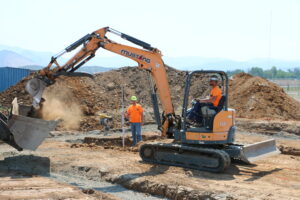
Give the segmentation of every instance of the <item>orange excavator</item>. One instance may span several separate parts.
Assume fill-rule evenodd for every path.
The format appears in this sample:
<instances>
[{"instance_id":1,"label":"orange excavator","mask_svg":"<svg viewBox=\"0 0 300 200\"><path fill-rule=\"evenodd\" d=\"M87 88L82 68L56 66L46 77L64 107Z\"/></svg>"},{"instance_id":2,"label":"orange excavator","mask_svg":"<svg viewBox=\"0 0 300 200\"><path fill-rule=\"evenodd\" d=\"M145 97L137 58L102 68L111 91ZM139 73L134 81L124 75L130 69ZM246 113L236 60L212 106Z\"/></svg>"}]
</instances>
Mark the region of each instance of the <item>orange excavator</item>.
<instances>
[{"instance_id":1,"label":"orange excavator","mask_svg":"<svg viewBox=\"0 0 300 200\"><path fill-rule=\"evenodd\" d=\"M105 27L86 35L66 48L61 52L51 58L51 62L44 69L40 70L35 78L27 82L26 89L33 98L33 105L39 105L45 88L55 82L56 78L62 75L67 76L79 76L86 75L75 71L95 56L95 52L101 48L131 59L137 62L139 68L147 71L152 78L150 79L151 95L156 121L163 137L167 136L175 140L171 143L149 143L143 144L140 148L140 155L143 161L151 163L170 165L190 168L215 172L221 172L231 165L231 160L240 160L249 163L260 158L278 153L274 140L270 140L250 145L242 145L234 143L235 135L235 110L228 108L228 78L225 72L212 70L206 71L199 70L188 73L185 84L184 97L181 115L175 114L172 102L169 84L165 65L162 59L162 55L160 51L149 44L133 37L108 27ZM203 122L201 126L194 126L187 123L188 101L191 82L193 78L197 78L199 74L216 75L220 78L223 91L223 95L218 106L214 109L206 109L205 113L202 113L203 118ZM128 46L114 42L107 37L107 33L114 34L142 48ZM72 51L82 45L81 49L70 59L64 65L60 65L57 60L61 56L66 53ZM158 96L164 113L160 114L157 96Z\"/></svg>"}]
</instances>

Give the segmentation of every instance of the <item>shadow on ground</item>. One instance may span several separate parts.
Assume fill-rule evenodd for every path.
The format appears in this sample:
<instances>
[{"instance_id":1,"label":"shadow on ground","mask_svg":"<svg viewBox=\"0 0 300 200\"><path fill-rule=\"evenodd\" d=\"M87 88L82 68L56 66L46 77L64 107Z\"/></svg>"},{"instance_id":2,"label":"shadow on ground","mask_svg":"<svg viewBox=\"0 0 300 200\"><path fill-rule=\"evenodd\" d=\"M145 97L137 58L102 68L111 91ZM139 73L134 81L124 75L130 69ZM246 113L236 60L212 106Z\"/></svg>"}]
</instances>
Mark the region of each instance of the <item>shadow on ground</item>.
<instances>
[{"instance_id":1,"label":"shadow on ground","mask_svg":"<svg viewBox=\"0 0 300 200\"><path fill-rule=\"evenodd\" d=\"M50 161L48 157L44 157L29 155L22 155L20 156L8 157L1 161L0 162L0 176L14 176L11 174L17 174L17 176L21 174L29 176L36 175L49 176L50 174Z\"/></svg>"}]
</instances>

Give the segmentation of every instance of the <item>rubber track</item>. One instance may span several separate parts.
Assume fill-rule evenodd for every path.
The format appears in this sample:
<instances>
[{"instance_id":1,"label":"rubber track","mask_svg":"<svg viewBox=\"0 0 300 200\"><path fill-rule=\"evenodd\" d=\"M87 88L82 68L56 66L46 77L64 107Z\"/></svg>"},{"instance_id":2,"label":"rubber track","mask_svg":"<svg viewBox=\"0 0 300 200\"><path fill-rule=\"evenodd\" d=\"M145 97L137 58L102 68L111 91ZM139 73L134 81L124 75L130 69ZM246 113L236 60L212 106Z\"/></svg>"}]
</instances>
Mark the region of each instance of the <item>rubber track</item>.
<instances>
[{"instance_id":1,"label":"rubber track","mask_svg":"<svg viewBox=\"0 0 300 200\"><path fill-rule=\"evenodd\" d=\"M222 172L231 165L231 159L229 155L225 151L211 148L196 147L192 146L178 144L172 143L149 143L147 144L143 144L140 148L139 154L143 161L150 163L160 164L172 166L176 166L204 171L215 172ZM194 153L195 159L201 159L202 155L208 156L212 159L215 158L218 163L217 167L197 166L187 165L181 164L182 160L177 160L180 162L166 161L167 158L164 158L164 161L156 160L154 156L159 151L163 152L167 152L176 154L180 153L181 157L187 152L188 156L185 160L185 163L192 158L190 153ZM144 150L151 147L152 153L150 157L146 157L144 154Z\"/></svg>"}]
</instances>

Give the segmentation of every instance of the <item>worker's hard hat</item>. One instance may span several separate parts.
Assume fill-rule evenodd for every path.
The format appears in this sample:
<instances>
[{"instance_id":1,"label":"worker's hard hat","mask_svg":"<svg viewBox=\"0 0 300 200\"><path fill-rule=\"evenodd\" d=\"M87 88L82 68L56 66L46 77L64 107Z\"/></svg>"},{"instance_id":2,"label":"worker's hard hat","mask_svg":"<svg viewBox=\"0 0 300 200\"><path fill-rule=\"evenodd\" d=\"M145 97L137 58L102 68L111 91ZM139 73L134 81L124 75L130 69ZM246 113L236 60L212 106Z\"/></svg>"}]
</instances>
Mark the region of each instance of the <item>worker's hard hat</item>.
<instances>
[{"instance_id":1,"label":"worker's hard hat","mask_svg":"<svg viewBox=\"0 0 300 200\"><path fill-rule=\"evenodd\" d=\"M137 101L137 97L135 96L131 96L130 100L131 98L131 101Z\"/></svg>"},{"instance_id":2,"label":"worker's hard hat","mask_svg":"<svg viewBox=\"0 0 300 200\"><path fill-rule=\"evenodd\" d=\"M217 76L216 75L212 75L214 76L211 76L209 80L212 81L218 81L219 80Z\"/></svg>"}]
</instances>

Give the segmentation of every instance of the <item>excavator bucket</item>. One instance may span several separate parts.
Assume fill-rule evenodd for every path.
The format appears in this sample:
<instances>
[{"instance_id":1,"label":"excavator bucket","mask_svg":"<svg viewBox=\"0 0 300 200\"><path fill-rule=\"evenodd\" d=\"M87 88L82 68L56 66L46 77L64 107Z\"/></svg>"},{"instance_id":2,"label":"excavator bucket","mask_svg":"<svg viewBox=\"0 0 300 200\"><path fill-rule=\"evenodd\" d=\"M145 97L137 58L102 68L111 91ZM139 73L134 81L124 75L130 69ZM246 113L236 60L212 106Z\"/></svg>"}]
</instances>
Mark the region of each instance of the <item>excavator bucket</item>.
<instances>
[{"instance_id":1,"label":"excavator bucket","mask_svg":"<svg viewBox=\"0 0 300 200\"><path fill-rule=\"evenodd\" d=\"M47 84L43 81L37 78L32 78L34 79L29 80L26 85L25 87L26 91L30 94L33 99L33 106L38 106L40 102L44 91L47 86Z\"/></svg>"},{"instance_id":2,"label":"excavator bucket","mask_svg":"<svg viewBox=\"0 0 300 200\"><path fill-rule=\"evenodd\" d=\"M48 121L40 119L37 119L19 115L12 115L12 116L8 121L8 127L14 138L16 144L22 148L23 149L36 150L36 149L43 141L48 135L50 131L54 130L57 124L57 122L53 121Z\"/></svg>"},{"instance_id":3,"label":"excavator bucket","mask_svg":"<svg viewBox=\"0 0 300 200\"><path fill-rule=\"evenodd\" d=\"M241 154L241 160L249 164L257 160L259 160L269 156L278 154L281 152L277 149L276 145L276 141L273 139L269 140L268 140L252 144L243 146Z\"/></svg>"},{"instance_id":4,"label":"excavator bucket","mask_svg":"<svg viewBox=\"0 0 300 200\"><path fill-rule=\"evenodd\" d=\"M10 117L6 117L5 115L1 114L0 125L0 139L6 143L10 145L20 151L24 149L32 150L36 150L36 149L43 141L48 135L50 131L54 130L58 122L56 121L48 121L40 119L28 117L27 115L31 110L31 106L18 105L16 98L15 98L12 104L12 111Z\"/></svg>"}]
</instances>

